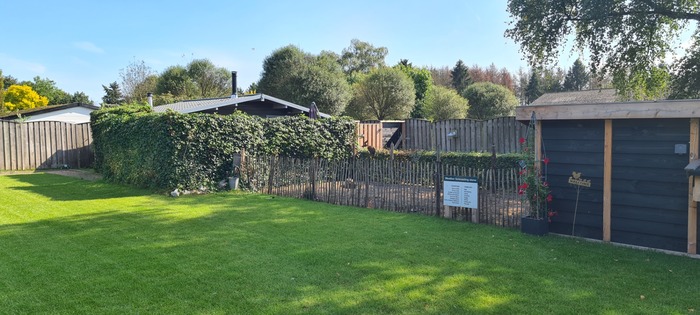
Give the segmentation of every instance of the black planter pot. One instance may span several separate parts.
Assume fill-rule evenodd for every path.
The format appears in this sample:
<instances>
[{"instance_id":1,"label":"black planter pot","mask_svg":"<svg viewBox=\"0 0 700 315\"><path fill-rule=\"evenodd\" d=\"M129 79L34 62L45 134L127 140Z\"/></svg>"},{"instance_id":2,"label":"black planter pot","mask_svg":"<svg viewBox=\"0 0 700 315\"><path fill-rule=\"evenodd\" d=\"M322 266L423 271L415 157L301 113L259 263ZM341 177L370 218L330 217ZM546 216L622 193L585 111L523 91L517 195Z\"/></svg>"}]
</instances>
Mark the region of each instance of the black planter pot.
<instances>
[{"instance_id":1,"label":"black planter pot","mask_svg":"<svg viewBox=\"0 0 700 315\"><path fill-rule=\"evenodd\" d=\"M539 219L531 217L521 217L521 232L527 234L541 236L547 235L549 228L549 224L547 220L543 219Z\"/></svg>"}]
</instances>

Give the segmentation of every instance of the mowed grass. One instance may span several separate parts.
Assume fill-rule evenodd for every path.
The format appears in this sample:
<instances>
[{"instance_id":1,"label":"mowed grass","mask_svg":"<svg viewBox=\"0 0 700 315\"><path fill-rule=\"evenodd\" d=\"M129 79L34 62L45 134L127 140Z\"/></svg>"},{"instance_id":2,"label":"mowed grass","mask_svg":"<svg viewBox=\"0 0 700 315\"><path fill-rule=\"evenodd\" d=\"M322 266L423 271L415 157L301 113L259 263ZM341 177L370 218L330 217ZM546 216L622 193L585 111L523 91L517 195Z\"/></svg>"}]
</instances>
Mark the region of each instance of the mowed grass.
<instances>
[{"instance_id":1,"label":"mowed grass","mask_svg":"<svg viewBox=\"0 0 700 315\"><path fill-rule=\"evenodd\" d=\"M526 236L516 231L422 216L347 207L247 193L223 193L175 198L123 186L50 175L0 175L0 314L26 313L85 314L375 314L387 313L424 314L685 314L700 310L700 260L552 236L542 238Z\"/></svg>"}]
</instances>

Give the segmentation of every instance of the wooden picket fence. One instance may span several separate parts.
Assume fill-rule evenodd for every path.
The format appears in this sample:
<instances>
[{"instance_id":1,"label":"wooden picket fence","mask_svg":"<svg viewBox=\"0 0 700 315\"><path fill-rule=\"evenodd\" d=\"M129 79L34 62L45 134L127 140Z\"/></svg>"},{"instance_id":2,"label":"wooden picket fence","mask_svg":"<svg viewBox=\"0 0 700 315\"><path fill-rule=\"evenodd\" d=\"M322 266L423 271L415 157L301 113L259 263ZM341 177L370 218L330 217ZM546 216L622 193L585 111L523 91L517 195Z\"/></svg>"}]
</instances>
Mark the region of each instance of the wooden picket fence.
<instances>
[{"instance_id":1,"label":"wooden picket fence","mask_svg":"<svg viewBox=\"0 0 700 315\"><path fill-rule=\"evenodd\" d=\"M382 209L391 211L446 216L453 220L472 221L506 227L519 227L520 218L527 209L517 192L519 178L516 169L473 169L438 163L365 159L350 159L335 161L320 159L303 159L269 156L246 157L242 163L241 178L242 185L253 190L275 195L315 200L333 204ZM443 211L442 184L442 177L451 176L469 176L479 178L479 209L452 208L447 212Z\"/></svg>"},{"instance_id":2,"label":"wooden picket fence","mask_svg":"<svg viewBox=\"0 0 700 315\"><path fill-rule=\"evenodd\" d=\"M23 170L57 168L82 168L91 166L94 159L92 148L92 135L89 123L76 124L54 121L21 122L7 121L0 121L0 170Z\"/></svg>"}]
</instances>

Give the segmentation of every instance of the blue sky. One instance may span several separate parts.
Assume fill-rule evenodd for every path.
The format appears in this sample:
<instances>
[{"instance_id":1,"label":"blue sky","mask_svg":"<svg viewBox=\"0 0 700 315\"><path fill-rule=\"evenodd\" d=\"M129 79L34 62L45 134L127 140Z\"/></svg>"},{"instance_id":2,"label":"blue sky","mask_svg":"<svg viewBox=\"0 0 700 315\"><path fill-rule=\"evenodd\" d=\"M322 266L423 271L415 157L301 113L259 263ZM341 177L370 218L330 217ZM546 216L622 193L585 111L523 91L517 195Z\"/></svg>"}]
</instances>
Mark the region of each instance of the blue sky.
<instances>
[{"instance_id":1,"label":"blue sky","mask_svg":"<svg viewBox=\"0 0 700 315\"><path fill-rule=\"evenodd\" d=\"M401 59L407 59L416 66L453 66L459 58L468 65L477 64L483 66L493 63L514 72L520 67L526 67L516 44L503 36L509 19L506 9L506 0L480 1L472 0L395 1L367 0L341 1L187 1L20 1L0 0L0 16L3 23L3 44L0 49L0 67L5 75L10 75L20 80L31 80L35 75L55 80L59 88L68 92L83 91L99 104L104 93L101 86L114 81L120 82L119 71L133 61L143 61L157 72L176 64L185 65L193 59L208 58L218 66L237 71L239 86L244 88L260 78L262 61L276 49L291 44L315 55L325 49L339 53L355 38L388 48L387 64L393 65Z\"/></svg>"}]
</instances>

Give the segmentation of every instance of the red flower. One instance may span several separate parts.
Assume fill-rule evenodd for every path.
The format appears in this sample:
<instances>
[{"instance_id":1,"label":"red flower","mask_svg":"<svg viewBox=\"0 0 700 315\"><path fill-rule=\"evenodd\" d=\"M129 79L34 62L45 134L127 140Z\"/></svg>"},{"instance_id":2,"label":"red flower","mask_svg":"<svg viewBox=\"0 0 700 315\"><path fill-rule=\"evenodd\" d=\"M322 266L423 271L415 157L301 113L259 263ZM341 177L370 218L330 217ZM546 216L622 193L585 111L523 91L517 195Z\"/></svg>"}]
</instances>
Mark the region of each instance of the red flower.
<instances>
[{"instance_id":1,"label":"red flower","mask_svg":"<svg viewBox=\"0 0 700 315\"><path fill-rule=\"evenodd\" d=\"M542 185L545 187L548 187L548 182L544 181L543 181Z\"/></svg>"},{"instance_id":2,"label":"red flower","mask_svg":"<svg viewBox=\"0 0 700 315\"><path fill-rule=\"evenodd\" d=\"M519 190L518 189L518 194L521 195L525 192L528 187L528 184L526 183L521 184L518 188Z\"/></svg>"},{"instance_id":3,"label":"red flower","mask_svg":"<svg viewBox=\"0 0 700 315\"><path fill-rule=\"evenodd\" d=\"M549 165L548 164L550 161L551 160L547 157L546 156L543 160L543 162L545 165Z\"/></svg>"},{"instance_id":4,"label":"red flower","mask_svg":"<svg viewBox=\"0 0 700 315\"><path fill-rule=\"evenodd\" d=\"M551 217L549 218L556 216L557 216L558 213L555 211L549 211L548 213L548 217Z\"/></svg>"},{"instance_id":5,"label":"red flower","mask_svg":"<svg viewBox=\"0 0 700 315\"><path fill-rule=\"evenodd\" d=\"M519 175L523 175L527 173L527 169L521 169L523 170L519 171Z\"/></svg>"},{"instance_id":6,"label":"red flower","mask_svg":"<svg viewBox=\"0 0 700 315\"><path fill-rule=\"evenodd\" d=\"M553 198L554 197L550 194L548 194L547 198L546 196L546 201L548 202L552 202Z\"/></svg>"},{"instance_id":7,"label":"red flower","mask_svg":"<svg viewBox=\"0 0 700 315\"><path fill-rule=\"evenodd\" d=\"M522 144L526 142L524 141L526 141L524 137L520 137L519 139L519 143Z\"/></svg>"}]
</instances>

